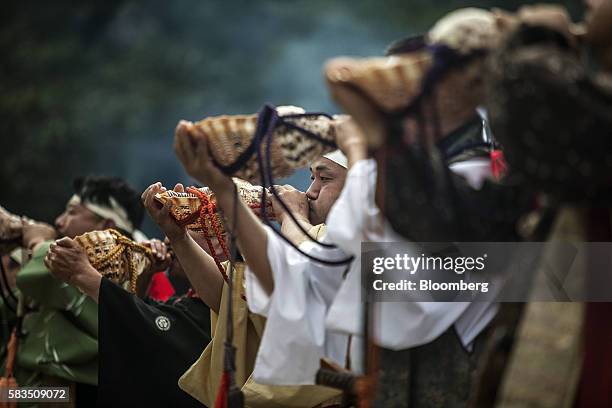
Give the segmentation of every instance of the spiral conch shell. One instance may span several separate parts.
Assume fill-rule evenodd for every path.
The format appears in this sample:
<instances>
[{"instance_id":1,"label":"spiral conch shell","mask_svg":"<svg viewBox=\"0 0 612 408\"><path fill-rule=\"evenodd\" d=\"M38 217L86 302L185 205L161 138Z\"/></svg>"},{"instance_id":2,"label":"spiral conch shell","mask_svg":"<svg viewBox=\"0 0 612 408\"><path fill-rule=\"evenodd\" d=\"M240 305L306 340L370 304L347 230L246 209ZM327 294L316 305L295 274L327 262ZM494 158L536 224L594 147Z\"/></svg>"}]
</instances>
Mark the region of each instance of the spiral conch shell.
<instances>
[{"instance_id":1,"label":"spiral conch shell","mask_svg":"<svg viewBox=\"0 0 612 408\"><path fill-rule=\"evenodd\" d=\"M384 139L384 124L378 123L385 120L384 115L400 112L412 103L423 89L423 81L433 65L433 55L428 47L423 47L416 50L387 57L363 58L353 58L341 57L330 60L326 65L324 72L331 95L346 112L350 114L363 127L371 145L375 147L381 144ZM445 45L461 55L467 55L474 51L490 50L497 46L502 38L502 34L497 27L494 14L485 10L473 8L466 8L451 12L436 23L425 38L428 45ZM467 115L474 115L475 103L482 102L481 87L482 65L474 64L475 68L450 73L435 83L436 96L444 133Z\"/></svg>"},{"instance_id":2,"label":"spiral conch shell","mask_svg":"<svg viewBox=\"0 0 612 408\"><path fill-rule=\"evenodd\" d=\"M385 57L380 57L357 59L342 57L331 60L326 67L326 78L333 94L335 87L344 85L358 90L371 100L383 111L391 112L399 109L419 93L422 78L431 66L431 56L425 50L408 55Z\"/></svg>"},{"instance_id":3,"label":"spiral conch shell","mask_svg":"<svg viewBox=\"0 0 612 408\"><path fill-rule=\"evenodd\" d=\"M216 204L216 197L214 192L208 188L205 187L197 189L205 194L212 205L213 213L208 215L210 219L209 225L203 225L200 216L201 200L196 194L189 192L177 192L170 190L155 195L155 199L164 205L169 199L173 203L171 214L178 224L184 226L188 229L193 231L202 232L206 231L208 236L212 237L216 236L214 229L218 226L220 232L223 232L223 225ZM233 180L237 187L239 198L255 211L260 213L261 207L261 197L263 189L261 186L256 186L235 177ZM274 219L274 214L272 206L270 193L267 193L266 202L266 213L270 219ZM214 223L215 227L211 227Z\"/></svg>"},{"instance_id":4,"label":"spiral conch shell","mask_svg":"<svg viewBox=\"0 0 612 408\"><path fill-rule=\"evenodd\" d=\"M407 105L421 90L422 80L431 67L432 59L431 52L426 48L412 52L385 57L363 58L351 58L341 57L333 59L327 64L325 71L326 78L331 88L349 83L353 87L359 89L375 102L383 111L394 111ZM427 35L427 43L447 46L461 54L468 54L473 51L494 49L499 43L503 35L496 26L494 14L486 10L474 8L465 8L451 12L436 23Z\"/></svg>"},{"instance_id":5,"label":"spiral conch shell","mask_svg":"<svg viewBox=\"0 0 612 408\"><path fill-rule=\"evenodd\" d=\"M211 154L217 162L223 166L232 165L251 144L257 128L258 114L249 115L226 115L206 118L194 124L206 137ZM300 131L281 124L273 132L270 150L272 176L276 178L288 177L295 169L308 166L312 161L334 149L315 140ZM291 124L316 134L323 139L333 142L335 138L334 128L332 124L333 120L323 115L306 117L286 118L285 120ZM251 182L260 182L258 162L253 154L242 168L237 171L232 175ZM275 108L281 117L294 114L305 114L304 109L293 106L282 106ZM265 146L261 150L265 155Z\"/></svg>"},{"instance_id":6,"label":"spiral conch shell","mask_svg":"<svg viewBox=\"0 0 612 408\"><path fill-rule=\"evenodd\" d=\"M150 249L142 245L135 243L115 230L109 228L108 230L94 231L75 237L75 241L84 248L91 265L104 276L121 285L128 285L129 290L135 293L138 276L145 271L151 266L152 255Z\"/></svg>"}]
</instances>

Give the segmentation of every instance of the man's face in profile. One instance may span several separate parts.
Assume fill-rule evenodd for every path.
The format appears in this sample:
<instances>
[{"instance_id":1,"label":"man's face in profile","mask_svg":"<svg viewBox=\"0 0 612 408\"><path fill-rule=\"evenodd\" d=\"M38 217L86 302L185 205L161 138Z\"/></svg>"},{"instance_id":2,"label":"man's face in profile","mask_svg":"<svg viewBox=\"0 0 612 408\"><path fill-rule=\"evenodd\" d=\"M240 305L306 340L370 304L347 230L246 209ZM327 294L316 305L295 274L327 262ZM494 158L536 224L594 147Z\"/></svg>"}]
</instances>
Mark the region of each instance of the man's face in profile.
<instances>
[{"instance_id":1,"label":"man's face in profile","mask_svg":"<svg viewBox=\"0 0 612 408\"><path fill-rule=\"evenodd\" d=\"M55 226L60 235L72 238L94 230L102 230L109 227L108 222L97 215L87 208L80 204L68 203L63 213L55 219Z\"/></svg>"},{"instance_id":2,"label":"man's face in profile","mask_svg":"<svg viewBox=\"0 0 612 408\"><path fill-rule=\"evenodd\" d=\"M310 168L312 181L310 186L306 192L306 195L309 201L309 216L310 222L314 225L324 223L331 208L339 196L345 182L347 170L343 167L332 161L326 158L320 158L312 164Z\"/></svg>"}]
</instances>

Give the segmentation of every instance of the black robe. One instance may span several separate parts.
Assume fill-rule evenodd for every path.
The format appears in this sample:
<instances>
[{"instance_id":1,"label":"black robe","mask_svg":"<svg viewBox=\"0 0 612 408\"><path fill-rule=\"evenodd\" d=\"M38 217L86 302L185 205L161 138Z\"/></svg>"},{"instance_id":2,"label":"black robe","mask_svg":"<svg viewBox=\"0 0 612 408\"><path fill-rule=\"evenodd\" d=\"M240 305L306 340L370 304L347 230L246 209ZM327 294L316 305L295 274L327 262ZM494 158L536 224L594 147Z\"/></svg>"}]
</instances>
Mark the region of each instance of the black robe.
<instances>
[{"instance_id":1,"label":"black robe","mask_svg":"<svg viewBox=\"0 0 612 408\"><path fill-rule=\"evenodd\" d=\"M203 407L200 403L178 387L178 379L200 355L210 340L210 309L198 298L185 297L162 303L142 300L107 279L102 279L99 298L99 406L105 407L134 406L161 407Z\"/></svg>"}]
</instances>

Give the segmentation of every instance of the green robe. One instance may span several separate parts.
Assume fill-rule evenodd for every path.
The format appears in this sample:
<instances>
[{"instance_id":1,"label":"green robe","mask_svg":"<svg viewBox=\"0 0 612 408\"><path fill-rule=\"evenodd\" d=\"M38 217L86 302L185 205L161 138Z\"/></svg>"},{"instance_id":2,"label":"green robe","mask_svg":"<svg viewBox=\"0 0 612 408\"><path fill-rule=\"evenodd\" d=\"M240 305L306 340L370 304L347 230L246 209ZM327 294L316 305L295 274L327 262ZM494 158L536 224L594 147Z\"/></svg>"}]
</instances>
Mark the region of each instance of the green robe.
<instances>
[{"instance_id":1,"label":"green robe","mask_svg":"<svg viewBox=\"0 0 612 408\"><path fill-rule=\"evenodd\" d=\"M74 382L97 385L98 377L98 307L95 302L77 289L54 278L44 264L43 260L48 250L50 242L40 246L34 253L33 257L17 275L17 286L26 300L27 304L34 307L33 311L27 313L23 322L24 337L20 339L16 364L18 369L24 369L50 376L62 378ZM26 383L20 383L21 386L26 386Z\"/></svg>"}]
</instances>

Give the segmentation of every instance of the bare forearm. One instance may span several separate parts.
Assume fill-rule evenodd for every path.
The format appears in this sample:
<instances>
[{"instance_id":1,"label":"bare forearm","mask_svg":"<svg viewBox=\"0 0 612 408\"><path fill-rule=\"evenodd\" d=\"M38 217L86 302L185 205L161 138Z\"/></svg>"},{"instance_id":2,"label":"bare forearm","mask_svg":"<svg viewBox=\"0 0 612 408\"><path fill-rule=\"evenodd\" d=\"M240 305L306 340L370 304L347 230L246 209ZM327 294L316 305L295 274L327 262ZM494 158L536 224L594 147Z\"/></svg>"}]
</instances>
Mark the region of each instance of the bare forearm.
<instances>
[{"instance_id":1,"label":"bare forearm","mask_svg":"<svg viewBox=\"0 0 612 408\"><path fill-rule=\"evenodd\" d=\"M270 263L267 254L267 235L262 223L244 203L239 198L237 201L236 210L237 214L234 214L234 191L230 189L217 195L218 202L221 207L230 229L235 223L237 242L238 246L244 259L256 276L264 289L268 294L272 292L274 288L274 281Z\"/></svg>"},{"instance_id":2,"label":"bare forearm","mask_svg":"<svg viewBox=\"0 0 612 408\"><path fill-rule=\"evenodd\" d=\"M193 288L200 297L214 312L218 313L223 286L223 279L212 257L208 254L186 233L179 237L170 238L172 247Z\"/></svg>"},{"instance_id":3,"label":"bare forearm","mask_svg":"<svg viewBox=\"0 0 612 408\"><path fill-rule=\"evenodd\" d=\"M368 158L367 145L363 142L358 141L352 142L347 144L344 148L348 163L348 169L352 168L353 165L357 162Z\"/></svg>"}]
</instances>

